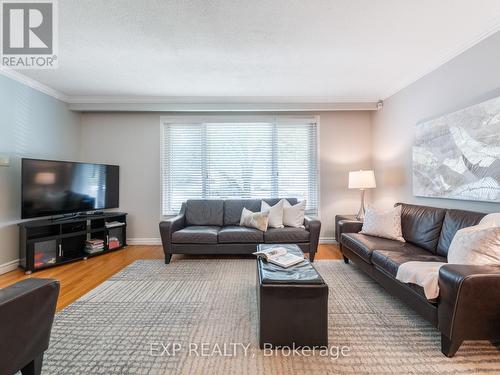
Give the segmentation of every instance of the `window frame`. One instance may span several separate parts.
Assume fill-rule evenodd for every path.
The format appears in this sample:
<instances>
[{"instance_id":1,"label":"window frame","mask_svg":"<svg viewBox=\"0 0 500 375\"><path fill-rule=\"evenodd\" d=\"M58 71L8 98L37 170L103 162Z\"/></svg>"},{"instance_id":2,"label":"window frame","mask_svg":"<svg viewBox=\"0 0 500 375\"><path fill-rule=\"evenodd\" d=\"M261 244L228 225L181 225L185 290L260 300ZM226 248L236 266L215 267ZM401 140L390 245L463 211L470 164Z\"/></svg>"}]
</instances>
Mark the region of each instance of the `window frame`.
<instances>
[{"instance_id":1,"label":"window frame","mask_svg":"<svg viewBox=\"0 0 500 375\"><path fill-rule=\"evenodd\" d=\"M163 178L164 172L168 166L164 165L164 153L166 150L164 131L166 126L170 123L177 124L184 124L199 125L205 123L235 123L269 122L274 123L297 123L297 125L303 124L304 121L313 122L316 124L316 183L316 198L317 206L314 215L321 218L321 191L320 187L321 183L320 156L320 139L321 127L319 115L290 116L284 115L247 115L243 116L221 115L178 115L174 116L160 116L160 183L160 219L172 217L178 215L177 211L173 211L163 214L163 208L165 201Z\"/></svg>"}]
</instances>

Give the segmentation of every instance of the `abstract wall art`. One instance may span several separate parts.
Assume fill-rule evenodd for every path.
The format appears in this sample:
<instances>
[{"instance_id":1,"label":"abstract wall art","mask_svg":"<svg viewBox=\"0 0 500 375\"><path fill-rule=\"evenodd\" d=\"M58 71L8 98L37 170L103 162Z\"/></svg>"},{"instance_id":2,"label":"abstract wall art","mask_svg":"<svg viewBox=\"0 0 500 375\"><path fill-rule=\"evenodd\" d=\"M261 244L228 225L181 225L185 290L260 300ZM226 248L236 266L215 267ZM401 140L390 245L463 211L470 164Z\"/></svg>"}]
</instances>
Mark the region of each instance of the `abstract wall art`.
<instances>
[{"instance_id":1,"label":"abstract wall art","mask_svg":"<svg viewBox=\"0 0 500 375\"><path fill-rule=\"evenodd\" d=\"M417 124L413 150L413 194L417 196L495 202L500 202L500 97L498 97L428 121Z\"/></svg>"}]
</instances>

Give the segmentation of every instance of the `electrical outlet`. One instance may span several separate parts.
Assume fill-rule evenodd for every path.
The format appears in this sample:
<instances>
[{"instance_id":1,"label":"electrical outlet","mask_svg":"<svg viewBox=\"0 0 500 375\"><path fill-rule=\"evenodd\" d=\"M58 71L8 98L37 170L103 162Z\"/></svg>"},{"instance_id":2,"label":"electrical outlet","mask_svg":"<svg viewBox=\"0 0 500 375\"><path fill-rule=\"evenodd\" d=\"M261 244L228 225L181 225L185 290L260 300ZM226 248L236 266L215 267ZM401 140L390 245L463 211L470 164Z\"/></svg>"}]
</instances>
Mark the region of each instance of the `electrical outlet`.
<instances>
[{"instance_id":1,"label":"electrical outlet","mask_svg":"<svg viewBox=\"0 0 500 375\"><path fill-rule=\"evenodd\" d=\"M0 154L0 166L10 166L10 157L6 154Z\"/></svg>"}]
</instances>

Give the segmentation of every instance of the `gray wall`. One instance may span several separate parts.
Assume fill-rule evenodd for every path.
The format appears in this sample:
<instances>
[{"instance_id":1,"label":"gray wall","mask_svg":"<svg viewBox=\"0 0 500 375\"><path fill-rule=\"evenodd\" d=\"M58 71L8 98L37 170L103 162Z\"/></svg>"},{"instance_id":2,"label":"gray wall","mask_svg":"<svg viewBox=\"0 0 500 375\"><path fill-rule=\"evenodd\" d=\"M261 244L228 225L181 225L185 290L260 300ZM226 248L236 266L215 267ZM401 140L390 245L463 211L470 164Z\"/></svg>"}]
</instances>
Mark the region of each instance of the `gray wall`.
<instances>
[{"instance_id":1,"label":"gray wall","mask_svg":"<svg viewBox=\"0 0 500 375\"><path fill-rule=\"evenodd\" d=\"M120 197L120 209L129 213L128 236L133 239L139 239L143 242L155 243L159 237L158 224L161 218L160 165L160 116L169 114L151 113L84 113L82 117L82 134L81 159L86 161L119 164L121 168ZM321 112L320 118L320 212L323 224L322 237L333 238L334 216L338 213L356 213L359 205L359 192L347 190L347 181L348 171L362 168L369 169L371 164L371 129L369 112Z\"/></svg>"},{"instance_id":2,"label":"gray wall","mask_svg":"<svg viewBox=\"0 0 500 375\"><path fill-rule=\"evenodd\" d=\"M20 220L20 157L78 160L80 153L80 128L79 115L69 111L66 104L60 101L4 76L0 74L0 153L10 155L12 164L8 167L0 167L0 272L5 269L1 266L19 259L17 224Z\"/></svg>"},{"instance_id":3,"label":"gray wall","mask_svg":"<svg viewBox=\"0 0 500 375\"><path fill-rule=\"evenodd\" d=\"M386 100L383 109L372 113L373 135L373 163L378 185L374 192L375 203L379 206L389 206L398 201L402 201L435 206L457 208L487 212L500 211L500 204L492 203L412 197L411 165L411 150L415 126L418 122L451 112L496 96L500 95L500 33L496 33L431 73Z\"/></svg>"}]
</instances>

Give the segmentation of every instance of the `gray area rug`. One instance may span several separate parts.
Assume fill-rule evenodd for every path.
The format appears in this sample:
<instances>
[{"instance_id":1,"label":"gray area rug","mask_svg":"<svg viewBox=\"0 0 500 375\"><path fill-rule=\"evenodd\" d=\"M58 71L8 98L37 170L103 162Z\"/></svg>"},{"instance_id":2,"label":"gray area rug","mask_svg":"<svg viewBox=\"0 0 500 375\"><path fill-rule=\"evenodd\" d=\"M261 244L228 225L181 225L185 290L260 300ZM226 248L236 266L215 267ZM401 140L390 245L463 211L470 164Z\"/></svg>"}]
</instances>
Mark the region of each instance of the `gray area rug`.
<instances>
[{"instance_id":1,"label":"gray area rug","mask_svg":"<svg viewBox=\"0 0 500 375\"><path fill-rule=\"evenodd\" d=\"M252 259L186 259L173 261L168 267L160 260L137 261L59 313L54 322L50 347L45 357L43 374L277 374L447 373L483 373L500 371L500 350L488 342L466 342L454 358L448 359L440 353L440 336L433 327L351 265L345 265L342 261L320 260L314 264L329 286L329 351L308 356L303 353L265 353L258 348L256 296L256 262ZM344 346L344 356L338 353Z\"/></svg>"}]
</instances>

